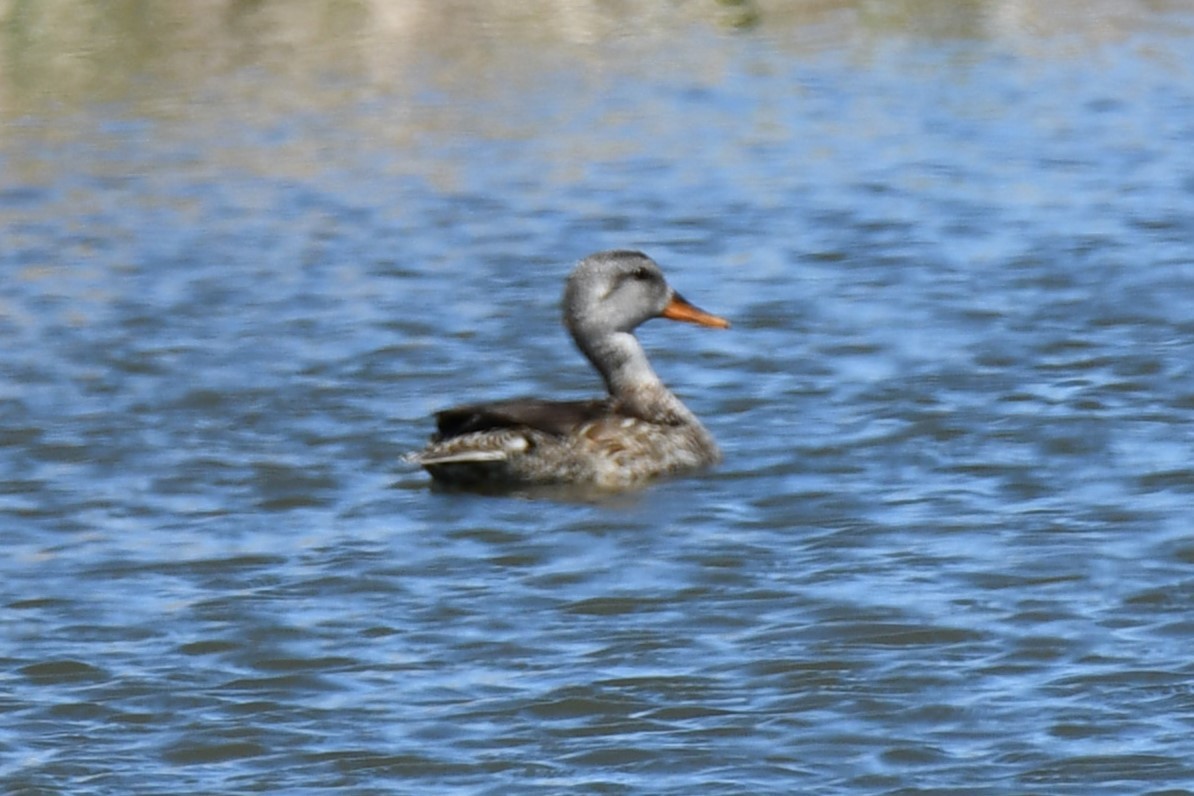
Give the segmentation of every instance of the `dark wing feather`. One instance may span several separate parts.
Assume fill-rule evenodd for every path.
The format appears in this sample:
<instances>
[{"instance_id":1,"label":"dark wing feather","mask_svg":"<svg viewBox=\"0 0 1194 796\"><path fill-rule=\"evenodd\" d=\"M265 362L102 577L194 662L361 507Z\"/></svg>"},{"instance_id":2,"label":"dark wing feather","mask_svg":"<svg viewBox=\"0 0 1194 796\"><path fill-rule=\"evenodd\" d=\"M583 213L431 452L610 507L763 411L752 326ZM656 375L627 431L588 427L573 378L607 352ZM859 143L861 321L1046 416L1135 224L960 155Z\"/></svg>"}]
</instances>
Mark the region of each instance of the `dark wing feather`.
<instances>
[{"instance_id":1,"label":"dark wing feather","mask_svg":"<svg viewBox=\"0 0 1194 796\"><path fill-rule=\"evenodd\" d=\"M441 441L465 434L496 429L518 427L533 429L556 436L565 436L579 426L612 412L610 399L571 401L553 401L530 398L520 398L494 402L466 405L450 408L436 413L437 439Z\"/></svg>"}]
</instances>

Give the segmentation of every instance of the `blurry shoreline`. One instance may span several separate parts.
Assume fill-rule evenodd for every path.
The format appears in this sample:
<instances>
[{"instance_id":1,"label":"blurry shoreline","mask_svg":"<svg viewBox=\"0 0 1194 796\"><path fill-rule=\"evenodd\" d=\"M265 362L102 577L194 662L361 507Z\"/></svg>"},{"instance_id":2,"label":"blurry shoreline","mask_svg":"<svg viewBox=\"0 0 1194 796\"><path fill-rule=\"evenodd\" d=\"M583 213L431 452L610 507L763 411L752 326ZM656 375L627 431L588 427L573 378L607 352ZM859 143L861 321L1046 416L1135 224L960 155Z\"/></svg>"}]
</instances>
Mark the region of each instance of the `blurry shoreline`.
<instances>
[{"instance_id":1,"label":"blurry shoreline","mask_svg":"<svg viewBox=\"0 0 1194 796\"><path fill-rule=\"evenodd\" d=\"M592 57L590 53L615 46L634 69L637 52L645 69L675 35L699 28L711 35L754 37L774 48L811 55L831 49L864 54L895 40L948 39L999 46L1041 56L1080 52L1148 30L1188 35L1192 1L1031 0L892 0L883 4L858 0L694 0L682 3L580 0L534 0L527 2L404 0L211 0L183 3L96 2L87 0L49 0L37 3L0 0L0 120L75 104L175 97L208 80L246 68L295 73L312 69L349 84L370 83L401 89L405 77L427 62L451 64L455 79L465 83L551 61Z\"/></svg>"}]
</instances>

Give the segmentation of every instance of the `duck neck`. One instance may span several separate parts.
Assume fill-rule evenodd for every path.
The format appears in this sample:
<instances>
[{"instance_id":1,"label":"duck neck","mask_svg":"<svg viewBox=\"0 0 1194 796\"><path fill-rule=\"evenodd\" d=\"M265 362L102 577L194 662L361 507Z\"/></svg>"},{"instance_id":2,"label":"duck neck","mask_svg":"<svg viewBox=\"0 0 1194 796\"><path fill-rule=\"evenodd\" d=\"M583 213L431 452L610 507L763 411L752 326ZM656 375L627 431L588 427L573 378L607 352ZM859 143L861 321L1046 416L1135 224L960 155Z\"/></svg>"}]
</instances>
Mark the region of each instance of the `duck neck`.
<instances>
[{"instance_id":1,"label":"duck neck","mask_svg":"<svg viewBox=\"0 0 1194 796\"><path fill-rule=\"evenodd\" d=\"M695 416L668 390L651 366L645 352L632 333L615 331L586 339L576 335L577 345L602 376L608 391L622 411L652 421L673 424L696 422Z\"/></svg>"}]
</instances>

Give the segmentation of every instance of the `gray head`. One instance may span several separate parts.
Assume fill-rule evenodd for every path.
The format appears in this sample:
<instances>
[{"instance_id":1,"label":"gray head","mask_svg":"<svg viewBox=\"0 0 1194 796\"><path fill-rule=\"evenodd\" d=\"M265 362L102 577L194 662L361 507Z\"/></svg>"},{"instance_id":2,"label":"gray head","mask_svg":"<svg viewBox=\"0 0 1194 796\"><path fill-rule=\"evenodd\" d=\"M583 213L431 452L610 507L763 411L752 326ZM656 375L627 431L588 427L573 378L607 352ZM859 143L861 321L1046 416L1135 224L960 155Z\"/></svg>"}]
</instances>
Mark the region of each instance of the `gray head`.
<instances>
[{"instance_id":1,"label":"gray head","mask_svg":"<svg viewBox=\"0 0 1194 796\"><path fill-rule=\"evenodd\" d=\"M575 267L566 284L563 300L565 323L574 336L595 336L611 332L630 332L644 322L661 314L668 304L673 293L657 264L643 253L635 251L616 250L596 253L585 258Z\"/></svg>"},{"instance_id":2,"label":"gray head","mask_svg":"<svg viewBox=\"0 0 1194 796\"><path fill-rule=\"evenodd\" d=\"M589 255L578 264L568 279L564 294L564 322L577 341L615 332L631 332L642 323L657 316L720 328L728 327L728 322L696 308L681 297L668 285L658 265L649 257L639 251L613 250Z\"/></svg>"},{"instance_id":3,"label":"gray head","mask_svg":"<svg viewBox=\"0 0 1194 796\"><path fill-rule=\"evenodd\" d=\"M602 375L611 394L621 396L650 384L656 384L665 393L633 334L634 329L651 318L662 317L720 328L728 327L729 323L688 303L668 285L656 262L638 251L615 250L593 254L581 261L569 277L564 292L564 321L576 344Z\"/></svg>"}]
</instances>

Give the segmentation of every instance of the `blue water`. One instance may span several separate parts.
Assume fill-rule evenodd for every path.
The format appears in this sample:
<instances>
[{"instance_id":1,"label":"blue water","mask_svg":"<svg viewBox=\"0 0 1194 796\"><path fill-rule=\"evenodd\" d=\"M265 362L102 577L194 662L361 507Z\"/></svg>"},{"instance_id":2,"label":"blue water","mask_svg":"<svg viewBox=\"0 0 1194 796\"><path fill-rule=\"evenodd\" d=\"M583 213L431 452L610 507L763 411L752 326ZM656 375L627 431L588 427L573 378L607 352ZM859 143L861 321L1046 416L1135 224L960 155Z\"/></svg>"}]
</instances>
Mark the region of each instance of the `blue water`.
<instances>
[{"instance_id":1,"label":"blue water","mask_svg":"<svg viewBox=\"0 0 1194 796\"><path fill-rule=\"evenodd\" d=\"M38 10L1 9L0 158L0 785L10 793L453 793L1194 794L1194 9L1187 5L991 3L826 4L800 12L780 6L550 6L533 18L478 5L230 4L223 14L157 9L115 16L109 27L38 24ZM601 389L559 325L562 280L578 257L613 246L647 250L689 300L734 321L727 333L653 321L640 334L660 373L715 433L727 459L718 469L605 500L529 500L439 493L401 455L424 444L438 407L523 394L582 398Z\"/></svg>"}]
</instances>

